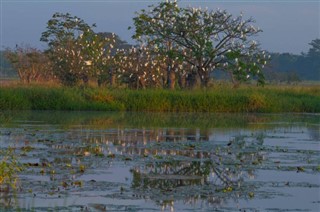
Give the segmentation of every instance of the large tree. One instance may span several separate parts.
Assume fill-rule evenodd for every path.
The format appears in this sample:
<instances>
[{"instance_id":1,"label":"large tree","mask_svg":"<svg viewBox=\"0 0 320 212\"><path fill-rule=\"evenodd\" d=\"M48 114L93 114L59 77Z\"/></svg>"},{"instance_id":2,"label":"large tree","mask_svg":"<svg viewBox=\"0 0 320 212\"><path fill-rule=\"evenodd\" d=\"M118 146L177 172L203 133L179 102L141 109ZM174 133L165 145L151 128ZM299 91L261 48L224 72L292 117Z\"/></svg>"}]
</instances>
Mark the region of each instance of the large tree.
<instances>
[{"instance_id":1,"label":"large tree","mask_svg":"<svg viewBox=\"0 0 320 212\"><path fill-rule=\"evenodd\" d=\"M105 69L107 69L111 59L111 51L114 47L115 40L115 36L107 37L100 36L93 31L95 24L91 26L86 23L81 19L68 13L65 14L61 13L55 13L47 24L47 30L43 32L40 40L48 43L49 48L48 53L53 63L55 73L62 83L68 85L75 85L80 79L86 84L90 76L96 77L103 73Z\"/></svg>"},{"instance_id":2,"label":"large tree","mask_svg":"<svg viewBox=\"0 0 320 212\"><path fill-rule=\"evenodd\" d=\"M156 54L160 54L164 61L166 72L166 78L167 87L171 89L175 88L175 67L180 62L177 57L176 48L180 48L170 38L171 31L169 26L173 23L171 19L179 14L180 10L175 4L160 3L158 7L153 8L152 12L146 12L145 10L141 10L141 13L137 13L137 17L133 18L136 32L134 33L133 38L139 41L141 45L150 47L151 53Z\"/></svg>"},{"instance_id":3,"label":"large tree","mask_svg":"<svg viewBox=\"0 0 320 212\"><path fill-rule=\"evenodd\" d=\"M263 83L263 76L260 70L268 60L264 52L260 51L259 46L256 41L249 39L262 31L253 26L254 21L252 18L244 19L242 15L234 17L225 10L210 11L206 9L187 7L189 8L180 8L177 2L166 1L162 2L155 6L150 6L150 11L141 10L134 19L135 33L133 37L143 43L148 43L154 45L161 49L164 55L169 58L176 61L187 61L191 66L190 75L196 73L200 79L202 86L207 87L212 72L217 69L229 71L236 79L243 81L256 76L260 77L258 82ZM232 67L232 71L230 72L230 67Z\"/></svg>"}]
</instances>

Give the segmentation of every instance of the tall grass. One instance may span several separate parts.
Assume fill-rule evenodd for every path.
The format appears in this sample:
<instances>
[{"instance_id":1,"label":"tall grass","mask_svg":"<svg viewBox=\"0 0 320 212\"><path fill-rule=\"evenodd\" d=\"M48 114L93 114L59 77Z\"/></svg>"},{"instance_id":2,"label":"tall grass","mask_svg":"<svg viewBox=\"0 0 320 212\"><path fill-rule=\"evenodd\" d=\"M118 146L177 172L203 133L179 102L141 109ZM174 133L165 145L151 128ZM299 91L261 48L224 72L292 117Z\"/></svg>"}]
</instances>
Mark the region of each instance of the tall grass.
<instances>
[{"instance_id":1,"label":"tall grass","mask_svg":"<svg viewBox=\"0 0 320 212\"><path fill-rule=\"evenodd\" d=\"M217 87L205 90L176 90L172 91L168 90L138 90L95 88L76 88L33 86L0 87L0 110L91 110L114 111L153 111L164 112L168 111L173 112L226 112L230 113L241 112L259 112L263 113L284 112L299 112L320 113L320 88L316 86L302 87L243 87L238 89L234 89L227 86Z\"/></svg>"}]
</instances>

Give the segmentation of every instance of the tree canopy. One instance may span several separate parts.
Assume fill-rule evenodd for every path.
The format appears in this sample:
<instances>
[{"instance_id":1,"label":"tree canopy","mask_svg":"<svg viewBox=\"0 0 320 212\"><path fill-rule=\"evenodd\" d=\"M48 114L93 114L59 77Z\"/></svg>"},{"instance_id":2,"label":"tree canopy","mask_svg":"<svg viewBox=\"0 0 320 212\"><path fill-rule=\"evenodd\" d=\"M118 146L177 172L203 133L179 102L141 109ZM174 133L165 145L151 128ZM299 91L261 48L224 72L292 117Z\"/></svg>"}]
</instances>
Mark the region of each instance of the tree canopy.
<instances>
[{"instance_id":1,"label":"tree canopy","mask_svg":"<svg viewBox=\"0 0 320 212\"><path fill-rule=\"evenodd\" d=\"M310 41L312 42L308 44L311 46L311 47L308 52L307 56L312 57L316 57L320 59L320 40L318 37L317 39Z\"/></svg>"},{"instance_id":2,"label":"tree canopy","mask_svg":"<svg viewBox=\"0 0 320 212\"><path fill-rule=\"evenodd\" d=\"M134 19L135 33L133 38L137 40L143 45L152 45L167 57L176 61L185 61L192 66L189 74L192 74L194 69L204 87L208 85L210 75L213 71L218 69L227 71L234 76L236 80L244 81L252 77L258 76L258 83L263 83L263 77L261 70L268 60L265 51L261 51L257 42L249 38L261 32L261 30L253 26L254 21L252 18L244 19L242 15L234 17L225 10L210 11L205 9L189 7L185 8L180 8L177 2L168 1L162 2L155 6L150 6L150 11L141 10Z\"/></svg>"},{"instance_id":3,"label":"tree canopy","mask_svg":"<svg viewBox=\"0 0 320 212\"><path fill-rule=\"evenodd\" d=\"M289 82L293 80L297 81L302 80L320 80L320 39L314 39L309 43L310 47L307 53L302 53L299 55L287 53L271 53L271 57L272 59L268 68L264 71L267 79L271 81L278 81L282 82L286 81Z\"/></svg>"},{"instance_id":4,"label":"tree canopy","mask_svg":"<svg viewBox=\"0 0 320 212\"><path fill-rule=\"evenodd\" d=\"M74 85L80 80L87 84L90 76L99 76L105 72L110 64L112 64L111 59L111 52L115 44L115 36L113 33L111 37L101 36L103 34L97 34L92 30L96 25L94 24L90 26L77 16L72 16L68 13L65 14L61 13L55 13L47 24L47 30L43 32L40 40L48 43L49 48L48 52L53 63L55 73L64 85Z\"/></svg>"},{"instance_id":5,"label":"tree canopy","mask_svg":"<svg viewBox=\"0 0 320 212\"><path fill-rule=\"evenodd\" d=\"M320 39L316 38L309 43L310 47L309 51L300 55L285 53L268 53L261 49L255 38L262 30L255 26L254 18L246 18L241 14L235 16L222 9L212 10L190 7L180 7L176 1L163 1L154 5L150 5L148 10L140 10L133 19L134 31L132 38L137 41L137 45L133 46L122 40L116 34L109 32L95 32L95 24L90 25L80 18L67 13L55 13L47 23L46 29L41 35L40 40L48 44L48 48L44 51L29 47L18 46L14 49L7 49L4 55L16 70L21 80L26 82L35 81L49 77L57 79L64 85L88 84L89 79L97 80L99 85L126 86L133 88L151 88L158 87L174 89L178 84L180 88L191 88L199 84L203 87L212 85L213 79L223 75L232 80L235 86L242 82L254 81L258 84L264 84L266 78L271 81L286 81L302 79L313 80L320 80ZM2 73L5 68L1 67Z\"/></svg>"}]
</instances>

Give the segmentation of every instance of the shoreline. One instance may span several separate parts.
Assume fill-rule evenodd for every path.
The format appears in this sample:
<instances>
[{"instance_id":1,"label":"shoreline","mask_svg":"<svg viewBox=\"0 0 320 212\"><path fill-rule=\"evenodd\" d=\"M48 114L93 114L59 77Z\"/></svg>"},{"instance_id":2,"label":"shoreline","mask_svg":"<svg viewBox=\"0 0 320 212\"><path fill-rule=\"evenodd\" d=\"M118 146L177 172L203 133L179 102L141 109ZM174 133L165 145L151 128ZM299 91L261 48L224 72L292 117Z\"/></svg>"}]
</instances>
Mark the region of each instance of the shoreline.
<instances>
[{"instance_id":1,"label":"shoreline","mask_svg":"<svg viewBox=\"0 0 320 212\"><path fill-rule=\"evenodd\" d=\"M0 110L46 110L69 111L137 111L160 112L199 112L222 113L320 113L320 86L289 86L285 87L277 86L256 87L252 86L248 86L235 89L225 86L203 90L173 90L153 89L139 90L99 88L59 87L32 85L19 85L15 86L0 87Z\"/></svg>"}]
</instances>

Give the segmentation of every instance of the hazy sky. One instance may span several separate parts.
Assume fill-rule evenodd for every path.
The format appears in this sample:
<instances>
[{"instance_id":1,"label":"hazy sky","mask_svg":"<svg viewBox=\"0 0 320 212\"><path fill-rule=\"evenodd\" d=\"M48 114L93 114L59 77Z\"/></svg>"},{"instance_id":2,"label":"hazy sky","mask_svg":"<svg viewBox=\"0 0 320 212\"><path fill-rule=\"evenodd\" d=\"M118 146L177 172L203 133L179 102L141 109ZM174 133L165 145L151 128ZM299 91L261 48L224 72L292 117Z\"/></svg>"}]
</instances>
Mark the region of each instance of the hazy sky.
<instances>
[{"instance_id":1,"label":"hazy sky","mask_svg":"<svg viewBox=\"0 0 320 212\"><path fill-rule=\"evenodd\" d=\"M132 17L134 17L134 12L146 8L149 4L154 4L158 1L144 0L41 0L0 0L1 8L1 30L0 34L1 38L1 48L8 47L13 47L17 44L28 44L41 48L46 48L45 43L39 41L41 34L45 30L47 22L55 12L68 12L81 18L90 24L97 23L96 32L114 32L130 43L134 43L131 39L133 32L128 30L128 26L132 26ZM224 9L235 15L239 15L242 10L245 17L253 17L256 21L256 26L260 27L263 31L256 39L260 41L264 49L273 52L284 52L297 53L306 52L309 48L308 44L312 40L320 37L320 0L258 0L254 1L246 0L228 0L220 1L210 0L204 1L200 0L196 1L181 0L179 4L184 7L188 5L206 7L213 9L219 8Z\"/></svg>"}]
</instances>

